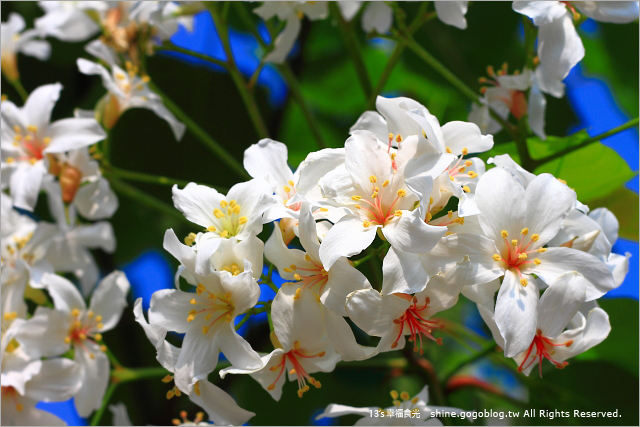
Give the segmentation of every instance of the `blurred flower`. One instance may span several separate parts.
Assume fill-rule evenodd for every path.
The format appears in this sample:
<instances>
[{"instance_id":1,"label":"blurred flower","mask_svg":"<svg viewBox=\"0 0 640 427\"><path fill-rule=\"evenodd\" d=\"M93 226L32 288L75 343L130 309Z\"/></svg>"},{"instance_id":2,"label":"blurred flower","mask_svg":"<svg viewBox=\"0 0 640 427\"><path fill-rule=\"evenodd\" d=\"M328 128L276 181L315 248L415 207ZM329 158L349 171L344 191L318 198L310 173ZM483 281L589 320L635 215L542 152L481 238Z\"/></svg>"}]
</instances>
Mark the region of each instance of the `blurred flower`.
<instances>
[{"instance_id":1,"label":"blurred flower","mask_svg":"<svg viewBox=\"0 0 640 427\"><path fill-rule=\"evenodd\" d=\"M1 52L1 66L2 72L9 81L14 81L20 78L17 63L17 53L22 53L26 55L31 56L43 61L49 59L51 48L48 42L41 40L35 40L39 35L37 30L33 29L23 31L25 27L24 19L19 15L15 13L10 13L8 21L1 24L0 28Z\"/></svg>"}]
</instances>

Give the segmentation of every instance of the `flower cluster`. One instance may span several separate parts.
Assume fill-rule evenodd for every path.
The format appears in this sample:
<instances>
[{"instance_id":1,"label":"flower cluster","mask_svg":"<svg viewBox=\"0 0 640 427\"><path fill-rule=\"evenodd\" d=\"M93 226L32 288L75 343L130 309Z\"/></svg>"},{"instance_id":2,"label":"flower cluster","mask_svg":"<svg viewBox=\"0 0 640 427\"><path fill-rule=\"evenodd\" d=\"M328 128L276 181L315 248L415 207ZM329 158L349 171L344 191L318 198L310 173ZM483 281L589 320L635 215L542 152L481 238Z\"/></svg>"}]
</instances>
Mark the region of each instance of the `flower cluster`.
<instances>
[{"instance_id":1,"label":"flower cluster","mask_svg":"<svg viewBox=\"0 0 640 427\"><path fill-rule=\"evenodd\" d=\"M625 280L631 256L612 253L620 224L607 208L589 209L567 183L547 173L533 174L506 154L488 156L494 145L493 135L505 127L523 139L532 133L545 140L545 96L564 96L563 80L585 53L574 25L587 17L606 22L625 23L638 19L638 2L515 2L512 9L526 16L525 31L538 31L537 56L531 43L526 66L510 75L506 64L497 72L490 66L482 93L465 121L442 123L424 105L410 98L371 96L377 111L364 111L338 145L309 153L293 172L289 165L287 145L265 137L245 150L240 172L251 178L223 192L194 182L172 186L172 203L193 227L185 237L166 229L162 247L179 262L174 288L154 292L146 315L141 297L133 305L133 315L154 348L169 398L186 395L217 425L242 425L255 416L209 379L210 374L251 376L276 402L288 391L302 396L322 387L323 376L338 367L402 349L408 361L418 365L430 345L446 346L450 325L438 314L455 306L462 296L474 303L498 347L521 374L542 373L545 365L566 368L569 359L601 343L611 331L609 317L596 301ZM23 18L13 12L2 26L2 74L21 93L18 53L46 60L52 52L47 36L70 42L89 41L85 49L95 60L77 58L79 73L99 76L106 91L92 110L76 110L74 116L52 122L52 112L63 88L59 83L43 85L25 95L22 107L3 97L0 110L1 127L2 211L1 222L2 424L60 424L62 420L35 407L38 402L73 399L80 417L105 410L105 392L121 368L101 336L117 326L125 308L130 285L123 271L102 274L91 250L116 251L115 235L109 220L119 208L108 150L110 132L127 109L148 108L168 124L176 140L181 140L190 121L161 97L146 72L146 58L161 48L172 49L169 39L181 25L191 31L194 14L208 7L219 25L218 9L199 2L95 2L40 2L45 14L27 31ZM358 18L368 36L384 36L407 17L394 2L265 2L252 10L270 25L279 22L281 31L266 47L255 80L265 63L283 64L296 43L304 18L313 21L327 18L334 7L336 23L348 29ZM429 405L426 386L416 397L392 391L393 408L329 405L317 419L352 414L364 416L358 423L385 424L385 414L399 414L394 422L419 425L439 423L430 417L432 409L460 413L460 409ZM271 346L260 354L237 330L237 323L267 311ZM466 27L467 1L434 2L432 17L463 31ZM109 406L118 425L132 424L121 404ZM203 412L190 421L183 410L174 425L205 425ZM221 37L228 56L223 68L235 67L227 37ZM234 73L245 102L251 101L243 77ZM261 284L277 291L272 300L261 300ZM364 264L370 261L380 280L365 276ZM410 25L401 32L402 43L411 44ZM173 333L182 335L180 347L169 337ZM285 281L280 287L273 280L275 272ZM230 363L220 366L221 352Z\"/></svg>"}]
</instances>

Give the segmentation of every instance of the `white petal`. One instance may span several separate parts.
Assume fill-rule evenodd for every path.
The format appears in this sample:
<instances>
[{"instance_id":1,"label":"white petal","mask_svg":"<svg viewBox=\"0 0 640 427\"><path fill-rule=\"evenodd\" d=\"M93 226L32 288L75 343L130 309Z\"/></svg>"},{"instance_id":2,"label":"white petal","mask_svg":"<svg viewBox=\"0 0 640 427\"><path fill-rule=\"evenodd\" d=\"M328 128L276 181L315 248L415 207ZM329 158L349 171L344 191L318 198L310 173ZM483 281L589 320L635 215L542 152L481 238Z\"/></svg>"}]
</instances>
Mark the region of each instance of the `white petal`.
<instances>
[{"instance_id":1,"label":"white petal","mask_svg":"<svg viewBox=\"0 0 640 427\"><path fill-rule=\"evenodd\" d=\"M368 33L374 30L381 34L387 33L391 27L393 18L393 10L383 2L372 2L367 5L362 17L362 25L365 32Z\"/></svg>"},{"instance_id":2,"label":"white petal","mask_svg":"<svg viewBox=\"0 0 640 427\"><path fill-rule=\"evenodd\" d=\"M60 153L89 146L106 138L106 134L102 127L95 119L89 118L69 118L56 121L49 128L49 136L52 140L43 153Z\"/></svg>"},{"instance_id":3,"label":"white petal","mask_svg":"<svg viewBox=\"0 0 640 427\"><path fill-rule=\"evenodd\" d=\"M43 161L39 161L32 165L19 165L11 176L10 185L10 190L14 206L25 210L32 211L36 205L43 178L47 172Z\"/></svg>"},{"instance_id":4,"label":"white petal","mask_svg":"<svg viewBox=\"0 0 640 427\"><path fill-rule=\"evenodd\" d=\"M576 2L575 6L580 12L597 21L615 23L629 23L637 20L639 15L638 1L586 1L584 2Z\"/></svg>"},{"instance_id":5,"label":"white petal","mask_svg":"<svg viewBox=\"0 0 640 427\"><path fill-rule=\"evenodd\" d=\"M615 244L618 238L619 223L617 219L613 213L606 208L598 208L593 210L588 213L588 217L595 221L602 229L607 239L611 245Z\"/></svg>"},{"instance_id":6,"label":"white petal","mask_svg":"<svg viewBox=\"0 0 640 427\"><path fill-rule=\"evenodd\" d=\"M423 290L427 283L430 277L420 261L420 256L417 254L396 250L392 246L388 251L383 261L383 283L381 293L383 295L387 295L395 293L404 293L411 294Z\"/></svg>"},{"instance_id":7,"label":"white petal","mask_svg":"<svg viewBox=\"0 0 640 427\"><path fill-rule=\"evenodd\" d=\"M382 228L382 232L391 245L398 250L415 253L425 253L432 249L445 234L447 230L443 227L432 226L425 223L417 210L412 212L404 211L401 217Z\"/></svg>"},{"instance_id":8,"label":"white petal","mask_svg":"<svg viewBox=\"0 0 640 427\"><path fill-rule=\"evenodd\" d=\"M388 138L388 134L387 123L383 116L374 111L365 111L358 119L355 124L350 127L349 132L351 134L358 130L367 130L375 134L380 141L386 141ZM345 2L339 2L340 5Z\"/></svg>"},{"instance_id":9,"label":"white petal","mask_svg":"<svg viewBox=\"0 0 640 427\"><path fill-rule=\"evenodd\" d=\"M265 62L280 64L284 62L291 51L296 40L297 40L301 27L301 23L296 14L291 14L287 20L285 28L276 38L274 42L275 47L276 48L263 58Z\"/></svg>"},{"instance_id":10,"label":"white petal","mask_svg":"<svg viewBox=\"0 0 640 427\"><path fill-rule=\"evenodd\" d=\"M195 271L196 253L192 248L181 243L172 229L168 229L164 234L163 248L166 250L172 255L184 266L190 271Z\"/></svg>"},{"instance_id":11,"label":"white petal","mask_svg":"<svg viewBox=\"0 0 640 427\"><path fill-rule=\"evenodd\" d=\"M231 363L235 367L250 369L255 369L264 366L259 355L252 348L250 344L235 331L233 324L229 324L229 329L223 328L218 337L220 350Z\"/></svg>"},{"instance_id":12,"label":"white petal","mask_svg":"<svg viewBox=\"0 0 640 427\"><path fill-rule=\"evenodd\" d=\"M155 292L152 296L149 312L149 324L161 326L171 331L181 333L185 333L189 328L187 322L187 316L192 306L189 302L195 294L172 289L163 289Z\"/></svg>"},{"instance_id":13,"label":"white petal","mask_svg":"<svg viewBox=\"0 0 640 427\"><path fill-rule=\"evenodd\" d=\"M481 212L477 217L486 236L497 242L502 242L501 231L505 229L512 238L516 238L524 227L526 216L525 188L512 174L501 168L495 168L490 170L481 177L476 188L476 196L475 201Z\"/></svg>"},{"instance_id":14,"label":"white petal","mask_svg":"<svg viewBox=\"0 0 640 427\"><path fill-rule=\"evenodd\" d=\"M109 361L106 355L102 352L97 344L85 341L85 349L76 348L75 355L76 362L81 366L82 384L81 388L75 396L75 403L78 413L82 417L86 417L101 406L103 397L106 391L109 381L110 374ZM93 357L89 356L93 353Z\"/></svg>"},{"instance_id":15,"label":"white petal","mask_svg":"<svg viewBox=\"0 0 640 427\"><path fill-rule=\"evenodd\" d=\"M80 187L77 192L74 199L74 205L78 210L81 215L90 220L96 220L110 218L118 208L119 204L117 196L111 188L108 181L101 176L97 182L85 184Z\"/></svg>"},{"instance_id":16,"label":"white petal","mask_svg":"<svg viewBox=\"0 0 640 427\"><path fill-rule=\"evenodd\" d=\"M82 313L86 308L85 302L77 288L68 280L55 274L45 273L42 278L41 284L49 293L54 303L56 309L70 314L74 309L78 309Z\"/></svg>"},{"instance_id":17,"label":"white petal","mask_svg":"<svg viewBox=\"0 0 640 427\"><path fill-rule=\"evenodd\" d=\"M338 259L342 257L349 257L359 253L370 245L375 238L377 227L373 226L364 228L362 221L352 215L346 215L330 229L320 247L320 258L325 269L329 270Z\"/></svg>"},{"instance_id":18,"label":"white petal","mask_svg":"<svg viewBox=\"0 0 640 427\"><path fill-rule=\"evenodd\" d=\"M22 328L20 328L16 336L16 340L23 346L25 352L31 356L36 358L43 357L53 357L64 353L69 350L70 345L64 341L68 334L71 323L69 314L58 310L54 310L46 307L38 307L33 317L28 320Z\"/></svg>"},{"instance_id":19,"label":"white petal","mask_svg":"<svg viewBox=\"0 0 640 427\"><path fill-rule=\"evenodd\" d=\"M26 42L20 47L20 51L26 55L31 56L43 61L49 59L51 52L51 46L48 41L40 40L31 40ZM23 33L22 37L26 36Z\"/></svg>"},{"instance_id":20,"label":"white petal","mask_svg":"<svg viewBox=\"0 0 640 427\"><path fill-rule=\"evenodd\" d=\"M366 359L374 355L375 348L362 346L357 343L354 334L349 325L343 317L334 313L325 308L325 332L332 346L340 355L342 360L347 361Z\"/></svg>"},{"instance_id":21,"label":"white petal","mask_svg":"<svg viewBox=\"0 0 640 427\"><path fill-rule=\"evenodd\" d=\"M295 189L300 193L305 195L317 187L320 179L325 175L339 166L344 164L345 154L344 148L339 148L335 149L329 148L310 153L298 167L299 179Z\"/></svg>"},{"instance_id":22,"label":"white petal","mask_svg":"<svg viewBox=\"0 0 640 427\"><path fill-rule=\"evenodd\" d=\"M205 380L198 381L199 394L193 393L189 395L190 400L205 410L210 420L216 425L243 425L256 414L240 408L233 398L220 388Z\"/></svg>"},{"instance_id":23,"label":"white petal","mask_svg":"<svg viewBox=\"0 0 640 427\"><path fill-rule=\"evenodd\" d=\"M335 313L341 316L346 316L345 306L347 295L354 291L362 289L370 289L371 285L364 274L350 264L346 258L339 258L333 265L329 271L327 281L323 292L320 296L320 299L325 306Z\"/></svg>"},{"instance_id":24,"label":"white petal","mask_svg":"<svg viewBox=\"0 0 640 427\"><path fill-rule=\"evenodd\" d=\"M481 153L490 150L493 146L493 136L489 135L482 135L478 126L472 123L457 121L449 122L442 126L442 130L446 147L450 148L453 154L458 156L462 154L463 148L466 148L468 153ZM442 2L435 2L437 4Z\"/></svg>"},{"instance_id":25,"label":"white petal","mask_svg":"<svg viewBox=\"0 0 640 427\"><path fill-rule=\"evenodd\" d=\"M539 301L538 318L538 323L537 327L542 331L542 335L549 338L556 338L565 328L578 311L585 300L587 284L583 276L576 272L570 272L562 275L554 282L550 286L543 294Z\"/></svg>"},{"instance_id":26,"label":"white petal","mask_svg":"<svg viewBox=\"0 0 640 427\"><path fill-rule=\"evenodd\" d=\"M548 24L553 21L562 18L567 12L566 6L558 1L514 1L512 5L513 10L517 12L525 15L533 19L536 26L540 26Z\"/></svg>"},{"instance_id":27,"label":"white petal","mask_svg":"<svg viewBox=\"0 0 640 427\"><path fill-rule=\"evenodd\" d=\"M529 124L534 134L542 139L546 139L545 126L546 100L536 83L532 86L529 97L528 108L528 116Z\"/></svg>"},{"instance_id":28,"label":"white petal","mask_svg":"<svg viewBox=\"0 0 640 427\"><path fill-rule=\"evenodd\" d=\"M575 202L576 197L575 192L565 185L549 174L542 174L537 177L527 186L525 195L527 208L525 224L529 229L529 233L539 235L539 239L536 243L537 247L545 244L558 233L564 219L568 214ZM517 234L511 234L512 238L516 238Z\"/></svg>"},{"instance_id":29,"label":"white petal","mask_svg":"<svg viewBox=\"0 0 640 427\"><path fill-rule=\"evenodd\" d=\"M245 150L243 164L245 168L251 177L262 179L274 186L282 186L286 185L293 186L287 182L292 180L293 175L287 163L288 153L286 145L280 142L268 138L262 139Z\"/></svg>"},{"instance_id":30,"label":"white petal","mask_svg":"<svg viewBox=\"0 0 640 427\"><path fill-rule=\"evenodd\" d=\"M172 190L174 206L185 215L188 220L203 227L207 228L215 223L215 218L213 214L214 209L220 208L220 203L225 197L212 188L206 186L193 183L189 183L184 189L180 190L177 185L173 186Z\"/></svg>"},{"instance_id":31,"label":"white petal","mask_svg":"<svg viewBox=\"0 0 640 427\"><path fill-rule=\"evenodd\" d=\"M39 373L32 378L26 385L25 396L32 399L53 402L63 401L69 399L77 393L81 385L80 366L69 359L61 358L56 358L42 361L42 366Z\"/></svg>"},{"instance_id":32,"label":"white petal","mask_svg":"<svg viewBox=\"0 0 640 427\"><path fill-rule=\"evenodd\" d=\"M111 412L113 416L113 420L112 425L117 426L131 426L133 425L128 415L127 409L124 403L119 403L107 406Z\"/></svg>"},{"instance_id":33,"label":"white petal","mask_svg":"<svg viewBox=\"0 0 640 427\"><path fill-rule=\"evenodd\" d=\"M586 302L600 297L608 291L615 288L616 284L610 271L599 259L590 254L573 249L562 247L558 248L550 247L545 253L537 254L537 257L541 260L541 264L536 266L530 270L542 279L545 283L550 284L554 282L559 276L569 271L576 271L586 278L587 284Z\"/></svg>"},{"instance_id":34,"label":"white petal","mask_svg":"<svg viewBox=\"0 0 640 427\"><path fill-rule=\"evenodd\" d=\"M284 350L288 351L295 348L296 340L302 348L314 346L321 340L324 333L324 321L322 304L318 302L314 293L307 290L301 290L298 299L293 299L299 286L294 284L287 284L282 287L275 297L272 306L272 318L274 331Z\"/></svg>"},{"instance_id":35,"label":"white petal","mask_svg":"<svg viewBox=\"0 0 640 427\"><path fill-rule=\"evenodd\" d=\"M367 417L371 414L371 411L375 411L380 409L377 407L366 407L360 408L348 406L337 404L329 404L325 409L323 413L320 414L314 419L319 420L323 418L333 418L352 414Z\"/></svg>"},{"instance_id":36,"label":"white petal","mask_svg":"<svg viewBox=\"0 0 640 427\"><path fill-rule=\"evenodd\" d=\"M532 341L536 332L538 296L538 290L536 280L529 277L527 286L522 286L518 277L511 271L507 270L497 298L495 310L495 319L501 334L505 341L505 357L512 357L528 348Z\"/></svg>"},{"instance_id":37,"label":"white petal","mask_svg":"<svg viewBox=\"0 0 640 427\"><path fill-rule=\"evenodd\" d=\"M117 84L111 74L106 68L99 64L82 58L77 58L77 65L80 72L86 75L97 75L101 77L103 85L109 92L121 98L127 97Z\"/></svg>"},{"instance_id":38,"label":"white petal","mask_svg":"<svg viewBox=\"0 0 640 427\"><path fill-rule=\"evenodd\" d=\"M205 379L216 367L218 360L219 351L215 337L212 332L207 336L203 335L200 330L194 330L185 335L179 355L176 363L174 380L177 387L185 393L189 393L193 386L198 380Z\"/></svg>"},{"instance_id":39,"label":"white petal","mask_svg":"<svg viewBox=\"0 0 640 427\"><path fill-rule=\"evenodd\" d=\"M97 33L100 30L98 26L83 10L62 8L55 11L49 12L42 17L35 20L35 27L47 35L55 37L63 41L73 42L77 42L85 40Z\"/></svg>"},{"instance_id":40,"label":"white petal","mask_svg":"<svg viewBox=\"0 0 640 427\"><path fill-rule=\"evenodd\" d=\"M362 5L362 1L339 1L338 4L341 14L346 21L350 21L357 13Z\"/></svg>"},{"instance_id":41,"label":"white petal","mask_svg":"<svg viewBox=\"0 0 640 427\"><path fill-rule=\"evenodd\" d=\"M89 309L97 316L102 316L103 327L100 331L107 331L114 328L119 321L123 311L127 304L126 297L129 291L130 285L124 273L116 270L104 278L98 285L94 291L91 300Z\"/></svg>"},{"instance_id":42,"label":"white petal","mask_svg":"<svg viewBox=\"0 0 640 427\"><path fill-rule=\"evenodd\" d=\"M142 298L138 298L135 302L133 310L135 319L142 327L147 337L151 343L156 349L157 353L157 359L162 366L169 371L173 373L179 355L180 349L172 345L165 340L167 329L161 326L148 324L142 312Z\"/></svg>"},{"instance_id":43,"label":"white petal","mask_svg":"<svg viewBox=\"0 0 640 427\"><path fill-rule=\"evenodd\" d=\"M347 298L346 310L349 316L354 323L368 334L374 336L385 336L394 324L393 321L402 316L409 306L411 302L394 295L383 296L377 291L373 289L367 289L354 292Z\"/></svg>"},{"instance_id":44,"label":"white petal","mask_svg":"<svg viewBox=\"0 0 640 427\"><path fill-rule=\"evenodd\" d=\"M55 83L41 86L35 89L29 96L24 105L23 109L25 120L27 121L26 125L32 125L37 127L39 133L46 131L49 126L52 111L59 97L62 86L60 83Z\"/></svg>"},{"instance_id":45,"label":"white petal","mask_svg":"<svg viewBox=\"0 0 640 427\"><path fill-rule=\"evenodd\" d=\"M460 29L466 29L467 25L465 15L467 11L468 3L467 1L435 1L434 3L438 18L446 24L454 26Z\"/></svg>"}]
</instances>

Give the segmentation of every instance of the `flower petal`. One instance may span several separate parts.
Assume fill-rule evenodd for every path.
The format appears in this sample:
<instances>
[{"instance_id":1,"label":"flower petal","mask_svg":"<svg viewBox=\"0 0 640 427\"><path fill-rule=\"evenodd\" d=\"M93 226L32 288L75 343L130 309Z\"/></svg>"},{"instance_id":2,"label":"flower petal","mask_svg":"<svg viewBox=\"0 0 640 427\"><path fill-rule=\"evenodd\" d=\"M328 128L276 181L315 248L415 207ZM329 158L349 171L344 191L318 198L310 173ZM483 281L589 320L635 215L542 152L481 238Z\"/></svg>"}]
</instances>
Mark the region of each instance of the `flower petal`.
<instances>
[{"instance_id":1,"label":"flower petal","mask_svg":"<svg viewBox=\"0 0 640 427\"><path fill-rule=\"evenodd\" d=\"M326 270L330 270L335 262L342 257L349 257L357 254L361 252L371 244L375 238L377 227L373 226L367 227L363 227L363 222L353 215L350 214L345 216L332 227L327 234L320 247L319 254L323 265Z\"/></svg>"},{"instance_id":2,"label":"flower petal","mask_svg":"<svg viewBox=\"0 0 640 427\"><path fill-rule=\"evenodd\" d=\"M586 294L587 284L583 276L576 272L569 272L562 275L554 282L549 287L543 294L539 302L537 328L541 330L543 336L550 338L555 338L562 333L571 320L578 311L585 300Z\"/></svg>"},{"instance_id":3,"label":"flower petal","mask_svg":"<svg viewBox=\"0 0 640 427\"><path fill-rule=\"evenodd\" d=\"M217 425L243 425L256 414L245 410L238 406L238 405L232 397L220 388L205 380L198 381L199 394L194 392L189 395L191 401L205 410L208 416L210 421Z\"/></svg>"},{"instance_id":4,"label":"flower petal","mask_svg":"<svg viewBox=\"0 0 640 427\"><path fill-rule=\"evenodd\" d=\"M130 288L129 281L124 273L116 270L104 278L96 287L91 298L89 309L94 312L96 316L98 315L102 316L102 320L103 326L100 331L107 331L113 329L118 323L127 304L126 298Z\"/></svg>"},{"instance_id":5,"label":"flower petal","mask_svg":"<svg viewBox=\"0 0 640 427\"><path fill-rule=\"evenodd\" d=\"M373 289L367 289L354 292L347 297L346 309L349 316L354 323L368 334L374 336L385 336L394 324L393 321L401 316L409 308L410 302L394 295L383 296L377 291Z\"/></svg>"}]
</instances>

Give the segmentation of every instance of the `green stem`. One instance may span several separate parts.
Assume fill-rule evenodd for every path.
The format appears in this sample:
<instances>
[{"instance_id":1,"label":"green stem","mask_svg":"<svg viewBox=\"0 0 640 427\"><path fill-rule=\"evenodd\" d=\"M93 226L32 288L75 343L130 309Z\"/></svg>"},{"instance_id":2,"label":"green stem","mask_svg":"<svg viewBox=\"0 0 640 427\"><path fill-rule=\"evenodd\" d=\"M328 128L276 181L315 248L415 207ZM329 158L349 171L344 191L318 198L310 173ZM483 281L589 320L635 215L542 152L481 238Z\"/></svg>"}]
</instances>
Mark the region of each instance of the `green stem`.
<instances>
[{"instance_id":1,"label":"green stem","mask_svg":"<svg viewBox=\"0 0 640 427\"><path fill-rule=\"evenodd\" d=\"M244 179L251 179L249 175L244 169L241 163L237 160L216 141L161 91L153 82L149 82L150 88L160 96L162 97L164 103L171 112L182 122L186 125L188 129L216 155L220 158L240 177Z\"/></svg>"},{"instance_id":2,"label":"green stem","mask_svg":"<svg viewBox=\"0 0 640 427\"><path fill-rule=\"evenodd\" d=\"M249 319L250 315L248 312L247 314L245 314L241 321L237 324L235 326L236 331L240 329L248 319Z\"/></svg>"},{"instance_id":3,"label":"green stem","mask_svg":"<svg viewBox=\"0 0 640 427\"><path fill-rule=\"evenodd\" d=\"M403 39L396 42L394 50L388 60L379 79L368 100L365 110L373 110L377 97L382 91L392 72L407 46L407 44ZM414 21L410 24L406 31L407 34L412 35L419 29L422 24L436 17L436 12L426 13L426 10L429 4L428 2L423 2Z\"/></svg>"},{"instance_id":4,"label":"green stem","mask_svg":"<svg viewBox=\"0 0 640 427\"><path fill-rule=\"evenodd\" d=\"M564 149L544 158L537 160L533 160L533 166L536 168L544 164L566 155L583 148L591 144L631 128L639 125L639 118L634 118L626 123L596 136L589 138L577 145Z\"/></svg>"},{"instance_id":5,"label":"green stem","mask_svg":"<svg viewBox=\"0 0 640 427\"><path fill-rule=\"evenodd\" d=\"M403 34L398 34L395 39L401 41L405 41L408 47L429 65L439 74L453 86L473 102L482 106L479 96L461 80L427 51L411 37ZM515 126L497 114L493 109L489 108L490 115L498 122L517 140L517 134Z\"/></svg>"},{"instance_id":6,"label":"green stem","mask_svg":"<svg viewBox=\"0 0 640 427\"><path fill-rule=\"evenodd\" d=\"M531 70L535 69L534 57L535 59L535 44L537 36L537 28L528 17L524 16L523 15L522 19L525 32L525 52L526 66Z\"/></svg>"},{"instance_id":7,"label":"green stem","mask_svg":"<svg viewBox=\"0 0 640 427\"><path fill-rule=\"evenodd\" d=\"M183 187L193 181L182 180L178 179L155 175L132 171L122 169L112 166L108 166L105 171L105 175L128 180L170 186L176 184ZM221 187L213 186L219 192L225 193L229 190Z\"/></svg>"},{"instance_id":8,"label":"green stem","mask_svg":"<svg viewBox=\"0 0 640 427\"><path fill-rule=\"evenodd\" d=\"M119 362L115 356L108 347L107 349L106 347L106 354L111 363L114 367L118 369L122 367L121 363Z\"/></svg>"},{"instance_id":9,"label":"green stem","mask_svg":"<svg viewBox=\"0 0 640 427\"><path fill-rule=\"evenodd\" d=\"M249 90L245 81L238 69L237 69L230 46L228 30L227 24L223 17L219 12L215 2L207 2L207 6L213 19L227 58L228 69L229 73L237 88L243 101L257 133L260 138L269 138L269 133L256 102L253 93Z\"/></svg>"},{"instance_id":10,"label":"green stem","mask_svg":"<svg viewBox=\"0 0 640 427\"><path fill-rule=\"evenodd\" d=\"M329 2L331 13L338 22L339 27L346 46L356 71L366 99L369 99L372 93L372 85L364 62L362 50L353 27L352 23L347 22L343 17L336 2Z\"/></svg>"},{"instance_id":11,"label":"green stem","mask_svg":"<svg viewBox=\"0 0 640 427\"><path fill-rule=\"evenodd\" d=\"M103 398L103 401L101 406L96 412L92 418L90 425L95 426L101 425L100 423L102 417L105 411L112 396L119 384L114 382L110 384ZM103 426L107 424L102 424Z\"/></svg>"},{"instance_id":12,"label":"green stem","mask_svg":"<svg viewBox=\"0 0 640 427\"><path fill-rule=\"evenodd\" d=\"M156 378L161 378L165 376L169 373L164 367L145 367L143 368L127 368L115 369L111 371L112 382L120 384L141 380Z\"/></svg>"},{"instance_id":13,"label":"green stem","mask_svg":"<svg viewBox=\"0 0 640 427\"><path fill-rule=\"evenodd\" d=\"M496 343L492 341L479 350L480 351L475 352L459 362L454 366L445 372L441 375L442 383L446 384L450 377L466 366L471 364L482 358L495 351L496 347Z\"/></svg>"},{"instance_id":14,"label":"green stem","mask_svg":"<svg viewBox=\"0 0 640 427\"><path fill-rule=\"evenodd\" d=\"M112 177L109 181L112 188L117 192L137 202L139 202L164 213L176 219L178 219L192 226L194 225L189 221L177 210L171 206L120 180Z\"/></svg>"},{"instance_id":15,"label":"green stem","mask_svg":"<svg viewBox=\"0 0 640 427\"><path fill-rule=\"evenodd\" d=\"M278 67L288 84L294 98L300 107L315 140L320 148L325 148L327 147L322 137L319 125L316 120L314 115L305 99L304 99L300 85L289 64L285 63Z\"/></svg>"},{"instance_id":16,"label":"green stem","mask_svg":"<svg viewBox=\"0 0 640 427\"><path fill-rule=\"evenodd\" d=\"M26 102L28 95L19 78L15 79L16 80L11 80L7 78L7 80L13 87L18 93L21 98L23 102Z\"/></svg>"},{"instance_id":17,"label":"green stem","mask_svg":"<svg viewBox=\"0 0 640 427\"><path fill-rule=\"evenodd\" d=\"M164 51L172 51L182 53L192 57L197 58L215 65L222 67L226 70L228 70L229 66L227 62L219 60L210 56L202 54L186 49L180 47L173 44L167 41L160 46L156 47L156 50L161 52Z\"/></svg>"}]
</instances>

